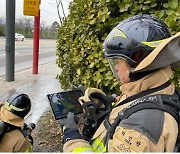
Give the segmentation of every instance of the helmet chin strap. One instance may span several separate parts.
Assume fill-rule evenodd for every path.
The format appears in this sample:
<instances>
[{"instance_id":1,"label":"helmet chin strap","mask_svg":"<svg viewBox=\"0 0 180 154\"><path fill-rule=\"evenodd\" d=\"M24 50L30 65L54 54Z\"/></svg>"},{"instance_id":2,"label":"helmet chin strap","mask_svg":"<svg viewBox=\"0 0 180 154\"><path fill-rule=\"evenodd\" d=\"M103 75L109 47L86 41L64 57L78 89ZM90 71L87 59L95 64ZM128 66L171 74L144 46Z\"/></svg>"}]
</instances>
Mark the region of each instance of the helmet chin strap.
<instances>
[{"instance_id":1,"label":"helmet chin strap","mask_svg":"<svg viewBox=\"0 0 180 154\"><path fill-rule=\"evenodd\" d=\"M150 74L158 70L159 69L154 69L156 70L152 70L143 72L130 72L130 73L129 77L131 82L137 81L138 80L144 77L145 76Z\"/></svg>"}]
</instances>

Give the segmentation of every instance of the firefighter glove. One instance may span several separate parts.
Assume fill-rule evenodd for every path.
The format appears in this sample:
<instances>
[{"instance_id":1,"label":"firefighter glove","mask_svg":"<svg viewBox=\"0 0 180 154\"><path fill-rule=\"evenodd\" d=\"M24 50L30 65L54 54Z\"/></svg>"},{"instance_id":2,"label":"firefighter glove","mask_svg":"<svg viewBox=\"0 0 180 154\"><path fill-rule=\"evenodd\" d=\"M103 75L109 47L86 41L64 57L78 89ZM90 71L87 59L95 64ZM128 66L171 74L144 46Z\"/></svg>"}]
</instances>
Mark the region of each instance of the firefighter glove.
<instances>
[{"instance_id":1,"label":"firefighter glove","mask_svg":"<svg viewBox=\"0 0 180 154\"><path fill-rule=\"evenodd\" d=\"M77 139L82 139L82 137L79 132L74 118L75 118L73 113L71 112L69 112L66 119L63 119L63 122L59 122L62 124L63 123L64 127L63 125L64 134L63 141L65 144L68 140Z\"/></svg>"}]
</instances>

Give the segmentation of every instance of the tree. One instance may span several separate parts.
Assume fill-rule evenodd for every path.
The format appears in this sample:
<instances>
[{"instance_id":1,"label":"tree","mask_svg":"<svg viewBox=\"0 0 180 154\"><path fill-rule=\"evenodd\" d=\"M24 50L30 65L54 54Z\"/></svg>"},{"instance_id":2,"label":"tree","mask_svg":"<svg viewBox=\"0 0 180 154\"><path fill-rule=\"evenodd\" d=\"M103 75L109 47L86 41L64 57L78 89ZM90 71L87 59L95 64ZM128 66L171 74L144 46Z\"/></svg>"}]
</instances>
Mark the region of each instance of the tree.
<instances>
[{"instance_id":1,"label":"tree","mask_svg":"<svg viewBox=\"0 0 180 154\"><path fill-rule=\"evenodd\" d=\"M16 33L20 33L24 35L28 38L32 38L33 37L34 25L33 18L20 18L16 20L16 22L15 29ZM57 29L52 29L52 27L47 27L45 26L45 22L43 21L41 21L40 30L40 36L41 38L56 39L57 37ZM55 23L59 24L56 22L54 22L54 26L57 24Z\"/></svg>"},{"instance_id":2,"label":"tree","mask_svg":"<svg viewBox=\"0 0 180 154\"><path fill-rule=\"evenodd\" d=\"M32 37L33 33L32 34L33 26L33 19L31 18L18 18L15 24L15 31L18 33L22 33L22 34L26 36L24 37Z\"/></svg>"},{"instance_id":3,"label":"tree","mask_svg":"<svg viewBox=\"0 0 180 154\"><path fill-rule=\"evenodd\" d=\"M0 36L5 36L5 18L1 16L0 19Z\"/></svg>"},{"instance_id":4,"label":"tree","mask_svg":"<svg viewBox=\"0 0 180 154\"><path fill-rule=\"evenodd\" d=\"M58 22L55 21L55 23L54 21L51 27L51 30L55 33L56 33L59 26Z\"/></svg>"}]
</instances>

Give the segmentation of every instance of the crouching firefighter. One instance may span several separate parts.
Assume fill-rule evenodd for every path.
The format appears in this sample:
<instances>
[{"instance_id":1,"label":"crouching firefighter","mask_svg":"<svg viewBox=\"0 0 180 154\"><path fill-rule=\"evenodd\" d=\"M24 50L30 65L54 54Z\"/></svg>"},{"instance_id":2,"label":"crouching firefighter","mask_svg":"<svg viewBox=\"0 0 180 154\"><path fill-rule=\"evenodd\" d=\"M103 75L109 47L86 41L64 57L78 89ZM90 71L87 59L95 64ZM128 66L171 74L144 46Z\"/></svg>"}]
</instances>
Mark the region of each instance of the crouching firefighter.
<instances>
[{"instance_id":1,"label":"crouching firefighter","mask_svg":"<svg viewBox=\"0 0 180 154\"><path fill-rule=\"evenodd\" d=\"M31 130L34 128L34 124L32 129L27 129L29 128L25 123L24 118L29 112L31 108L31 101L27 94L16 94L12 96L3 104L1 102L0 111L0 152L31 152L32 150L33 139L30 135L29 130Z\"/></svg>"},{"instance_id":2,"label":"crouching firefighter","mask_svg":"<svg viewBox=\"0 0 180 154\"><path fill-rule=\"evenodd\" d=\"M180 105L180 93L175 88L174 84L170 82L170 80L173 74L172 70L180 67L180 32L173 36L171 36L168 26L160 20L150 15L136 15L121 22L111 31L104 42L103 46L105 57L108 58L111 68L114 74L121 83L120 89L122 93L116 98L115 105L112 106L111 109L107 108L108 112L104 111L99 117L104 117L104 118L97 128L92 129L93 134L88 133L91 128L83 134L80 134L78 130L72 113L68 114L67 119L64 123L64 144L63 151L66 152L169 152L178 151L179 141L178 136ZM89 88L86 95L83 98L85 103L92 99L88 95ZM92 112L88 114L90 118L95 112L93 108L88 110ZM96 119L93 123L96 124Z\"/></svg>"}]
</instances>

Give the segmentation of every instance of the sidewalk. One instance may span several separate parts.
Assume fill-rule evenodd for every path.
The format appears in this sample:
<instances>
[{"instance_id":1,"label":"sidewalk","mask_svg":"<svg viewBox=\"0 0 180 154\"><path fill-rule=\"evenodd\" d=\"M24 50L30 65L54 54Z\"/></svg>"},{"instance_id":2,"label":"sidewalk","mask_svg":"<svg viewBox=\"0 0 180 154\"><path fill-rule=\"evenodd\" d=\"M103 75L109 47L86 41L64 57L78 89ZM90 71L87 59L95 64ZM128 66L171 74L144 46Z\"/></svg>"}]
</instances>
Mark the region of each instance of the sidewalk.
<instances>
[{"instance_id":1,"label":"sidewalk","mask_svg":"<svg viewBox=\"0 0 180 154\"><path fill-rule=\"evenodd\" d=\"M23 70L20 71L15 73L15 81L10 82L6 82L5 80L5 76L1 76L0 79L0 100L1 102L5 102L10 96L16 93L24 93L28 94L31 99L32 103L32 107L30 115L34 115L29 117L28 116L29 122L33 122L36 123L38 119L49 106L49 103L47 98L47 94L54 93L61 91L61 87L59 83L56 79L56 75L61 74L61 70L54 61L46 64L42 65L39 66L39 73L36 75L32 74L32 68Z\"/></svg>"}]
</instances>

